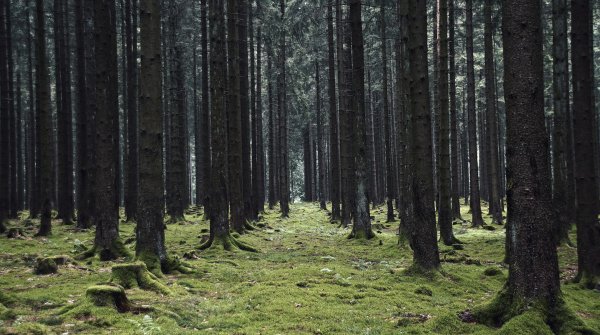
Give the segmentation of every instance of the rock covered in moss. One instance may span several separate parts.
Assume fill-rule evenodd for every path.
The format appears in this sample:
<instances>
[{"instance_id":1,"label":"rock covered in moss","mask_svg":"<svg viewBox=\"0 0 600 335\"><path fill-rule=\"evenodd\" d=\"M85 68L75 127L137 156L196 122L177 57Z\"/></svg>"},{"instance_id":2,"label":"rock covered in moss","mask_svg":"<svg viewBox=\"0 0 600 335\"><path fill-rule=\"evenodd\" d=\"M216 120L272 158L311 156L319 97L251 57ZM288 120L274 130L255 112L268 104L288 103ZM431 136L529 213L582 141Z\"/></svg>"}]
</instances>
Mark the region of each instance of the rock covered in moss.
<instances>
[{"instance_id":1,"label":"rock covered in moss","mask_svg":"<svg viewBox=\"0 0 600 335\"><path fill-rule=\"evenodd\" d=\"M38 258L34 267L34 273L38 275L43 275L57 273L58 271L58 266L56 262L53 258L47 257L49 258Z\"/></svg>"},{"instance_id":2,"label":"rock covered in moss","mask_svg":"<svg viewBox=\"0 0 600 335\"><path fill-rule=\"evenodd\" d=\"M112 307L121 313L128 312L131 308L131 304L128 299L122 286L114 285L96 285L89 287L86 291L86 297L93 305L103 307Z\"/></svg>"},{"instance_id":3,"label":"rock covered in moss","mask_svg":"<svg viewBox=\"0 0 600 335\"><path fill-rule=\"evenodd\" d=\"M169 294L170 290L163 284L159 281L158 277L149 271L148 270L146 264L142 262L136 262L134 263L119 264L112 267L112 273L111 282L118 284L125 288L133 288L138 287L142 289L154 291L158 293Z\"/></svg>"}]
</instances>

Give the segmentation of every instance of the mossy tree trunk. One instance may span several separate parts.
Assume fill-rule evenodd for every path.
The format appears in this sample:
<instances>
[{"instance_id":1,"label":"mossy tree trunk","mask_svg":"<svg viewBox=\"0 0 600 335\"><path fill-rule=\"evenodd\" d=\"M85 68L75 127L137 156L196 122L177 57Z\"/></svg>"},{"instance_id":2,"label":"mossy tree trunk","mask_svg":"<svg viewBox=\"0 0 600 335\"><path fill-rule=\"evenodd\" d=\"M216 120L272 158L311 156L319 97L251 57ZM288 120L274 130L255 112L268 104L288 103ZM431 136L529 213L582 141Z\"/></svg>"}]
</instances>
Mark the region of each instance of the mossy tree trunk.
<instances>
[{"instance_id":1,"label":"mossy tree trunk","mask_svg":"<svg viewBox=\"0 0 600 335\"><path fill-rule=\"evenodd\" d=\"M140 5L140 37L141 47L140 90L139 94L140 106L139 130L140 130L139 146L139 189L136 240L136 257L146 263L151 271L156 271L157 264L164 265L167 259L166 254L163 215L164 197L163 192L162 139L163 119L161 110L162 100L161 77L161 16L159 0L141 0Z\"/></svg>"},{"instance_id":2,"label":"mossy tree trunk","mask_svg":"<svg viewBox=\"0 0 600 335\"><path fill-rule=\"evenodd\" d=\"M560 293L557 255L551 228L553 220L550 174L548 154L548 141L544 125L544 110L543 91L543 67L541 17L540 1L509 0L504 2L503 13L503 29L505 72L505 86L507 110L507 133L508 221L509 225L507 247L510 251L508 258L509 270L509 277L504 291L500 294L499 299L503 299L501 308L491 317L502 322L525 311L529 307L538 304L550 308L555 307Z\"/></svg>"},{"instance_id":3,"label":"mossy tree trunk","mask_svg":"<svg viewBox=\"0 0 600 335\"><path fill-rule=\"evenodd\" d=\"M53 186L52 185L52 159L53 155L52 124L52 116L50 102L50 89L47 57L46 52L44 0L36 0L36 37L35 41L36 75L36 99L37 121L36 119L39 159L39 183L41 211L41 219L40 228L37 234L39 236L46 236L51 234L51 219L52 197Z\"/></svg>"},{"instance_id":4,"label":"mossy tree trunk","mask_svg":"<svg viewBox=\"0 0 600 335\"><path fill-rule=\"evenodd\" d=\"M410 245L413 251L413 259L415 266L428 270L433 270L439 268L439 254L437 244L433 181L432 164L432 141L431 116L429 108L429 84L427 64L427 0L409 0L409 50L411 79L410 94L412 117L412 153L413 171L410 182L412 189L412 203L414 218L405 225Z\"/></svg>"},{"instance_id":5,"label":"mossy tree trunk","mask_svg":"<svg viewBox=\"0 0 600 335\"><path fill-rule=\"evenodd\" d=\"M475 99L475 80L474 67L473 44L473 0L466 0L466 34L467 80L467 94L468 134L470 177L470 208L472 216L472 227L478 227L484 224L482 216L481 206L478 156L477 129L476 104Z\"/></svg>"},{"instance_id":6,"label":"mossy tree trunk","mask_svg":"<svg viewBox=\"0 0 600 335\"><path fill-rule=\"evenodd\" d=\"M590 46L592 30L590 23L592 19L592 12L589 0L576 0L572 3L572 17L577 19L571 21L572 44L571 59L573 66L573 110L575 154L575 174L577 198L577 244L579 272L577 278L586 286L592 288L599 286L600 274L600 223L598 219L598 190L596 179L594 152L595 110L592 104L592 78L590 69L593 59Z\"/></svg>"}]
</instances>

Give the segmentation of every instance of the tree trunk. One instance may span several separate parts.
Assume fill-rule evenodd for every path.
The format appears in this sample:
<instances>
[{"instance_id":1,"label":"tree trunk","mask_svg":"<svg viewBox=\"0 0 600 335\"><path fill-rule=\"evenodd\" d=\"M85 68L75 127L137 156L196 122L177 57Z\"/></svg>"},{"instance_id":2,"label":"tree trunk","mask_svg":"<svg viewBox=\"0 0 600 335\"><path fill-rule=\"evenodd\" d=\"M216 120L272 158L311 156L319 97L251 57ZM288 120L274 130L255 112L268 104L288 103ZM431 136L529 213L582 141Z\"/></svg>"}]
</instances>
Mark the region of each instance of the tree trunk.
<instances>
[{"instance_id":1,"label":"tree trunk","mask_svg":"<svg viewBox=\"0 0 600 335\"><path fill-rule=\"evenodd\" d=\"M573 110L575 154L575 174L577 197L577 244L579 272L577 278L585 286L591 288L598 287L600 279L600 223L597 218L598 214L598 190L596 180L594 154L594 139L595 111L591 94L592 78L590 68L594 57L590 53L590 41L592 13L589 0L574 0L572 4L572 17L577 19L571 21L572 44L571 59L573 66Z\"/></svg>"},{"instance_id":2,"label":"tree trunk","mask_svg":"<svg viewBox=\"0 0 600 335\"><path fill-rule=\"evenodd\" d=\"M502 215L503 209L501 205L500 198L499 164L498 147L498 131L497 110L495 100L495 69L494 54L492 34L492 0L485 0L484 9L484 23L485 75L486 112L487 120L487 133L488 145L490 152L488 164L489 170L490 187L489 192L490 210L493 221L498 224L502 224Z\"/></svg>"},{"instance_id":3,"label":"tree trunk","mask_svg":"<svg viewBox=\"0 0 600 335\"><path fill-rule=\"evenodd\" d=\"M280 115L279 124L279 141L280 145L279 150L281 159L280 164L280 177L281 181L280 186L280 205L282 217L289 217L289 211L290 186L289 175L288 139L287 118L287 100L286 91L287 87L286 78L286 41L285 18L285 6L286 0L280 0L281 26L279 63L280 67L280 75L278 89L279 100L278 104Z\"/></svg>"},{"instance_id":4,"label":"tree trunk","mask_svg":"<svg viewBox=\"0 0 600 335\"><path fill-rule=\"evenodd\" d=\"M3 191L0 194L0 233L4 233L6 229L4 224L9 216L10 199L9 194L10 181L9 174L10 163L9 148L10 145L9 108L8 83L6 43L6 27L5 4L5 0L0 1L0 154L0 187ZM36 34L36 50L38 50L40 41L38 34ZM39 16L39 11L43 12L43 8L38 10L37 15ZM38 3L38 5L43 6L43 3Z\"/></svg>"},{"instance_id":5,"label":"tree trunk","mask_svg":"<svg viewBox=\"0 0 600 335\"><path fill-rule=\"evenodd\" d=\"M438 101L439 123L436 128L439 128L438 149L438 160L439 200L438 209L440 233L443 243L447 245L451 245L458 242L453 233L451 205L451 182L450 159L450 122L448 94L448 18L448 13L447 0L438 0L438 43L437 45L439 58L438 67L438 90L437 95Z\"/></svg>"},{"instance_id":6,"label":"tree trunk","mask_svg":"<svg viewBox=\"0 0 600 335\"><path fill-rule=\"evenodd\" d=\"M384 133L385 139L384 143L385 147L386 173L386 187L387 209L387 222L391 222L395 221L393 208L394 192L394 174L394 164L392 154L392 128L390 113L388 94L388 75L387 52L386 27L385 16L385 3L383 0L380 7L381 43L382 67L383 83L382 92L384 123Z\"/></svg>"},{"instance_id":7,"label":"tree trunk","mask_svg":"<svg viewBox=\"0 0 600 335\"><path fill-rule=\"evenodd\" d=\"M238 8L237 15L238 19L239 57L239 71L240 75L239 82L239 92L241 123L241 142L242 150L241 154L242 168L241 172L242 180L243 220L252 218L252 189L250 135L250 118L249 99L248 95L249 89L248 36L248 0L238 0Z\"/></svg>"},{"instance_id":8,"label":"tree trunk","mask_svg":"<svg viewBox=\"0 0 600 335\"><path fill-rule=\"evenodd\" d=\"M162 157L163 153L162 147L163 119L161 109L162 104L161 67L161 16L159 0L140 0L140 38L141 46L140 53L141 59L139 97L140 105L139 124L139 188L136 239L136 257L145 262L151 271L157 272L160 266L166 263L167 259L163 219L164 189Z\"/></svg>"},{"instance_id":9,"label":"tree trunk","mask_svg":"<svg viewBox=\"0 0 600 335\"><path fill-rule=\"evenodd\" d=\"M268 177L269 181L269 196L268 194L269 209L273 209L277 201L277 173L276 144L275 123L273 103L272 72L272 51L270 43L268 41L267 48L267 71L269 78L267 85L268 103L268 135L269 139L268 156L269 173Z\"/></svg>"},{"instance_id":10,"label":"tree trunk","mask_svg":"<svg viewBox=\"0 0 600 335\"><path fill-rule=\"evenodd\" d=\"M472 216L472 227L478 227L484 225L482 217L480 194L479 177L477 131L477 119L476 114L475 91L474 59L473 54L473 19L472 0L466 0L466 32L467 66L467 94L468 134L470 177L470 208Z\"/></svg>"},{"instance_id":11,"label":"tree trunk","mask_svg":"<svg viewBox=\"0 0 600 335\"><path fill-rule=\"evenodd\" d=\"M12 40L11 7L10 1L5 1L4 10L5 9L6 33L6 59L8 86L8 99L9 127L10 131L9 138L9 157L10 162L9 167L9 208L9 218L18 219L17 185L17 148L16 135L17 129L16 125L15 108L14 66Z\"/></svg>"},{"instance_id":12,"label":"tree trunk","mask_svg":"<svg viewBox=\"0 0 600 335\"><path fill-rule=\"evenodd\" d=\"M318 172L318 192L317 196L322 210L326 210L325 189L325 163L324 146L322 113L321 108L320 74L319 67L319 63L320 62L316 61L316 75L315 73L316 88L317 130L317 156L316 161L319 163L317 168Z\"/></svg>"},{"instance_id":13,"label":"tree trunk","mask_svg":"<svg viewBox=\"0 0 600 335\"><path fill-rule=\"evenodd\" d=\"M303 158L304 168L304 201L311 202L313 199L312 189L313 177L311 147L310 124L311 123L307 123L303 131L303 152L304 160Z\"/></svg>"},{"instance_id":14,"label":"tree trunk","mask_svg":"<svg viewBox=\"0 0 600 335\"><path fill-rule=\"evenodd\" d=\"M258 213L264 212L265 192L265 156L264 149L263 126L262 78L262 20L257 27L256 40L257 40L256 85L256 124L253 126L256 128L257 136L256 141L257 139L257 169L256 173L255 198L256 213L258 219ZM262 12L261 1L259 0L256 2L257 6L257 16L262 19Z\"/></svg>"},{"instance_id":15,"label":"tree trunk","mask_svg":"<svg viewBox=\"0 0 600 335\"><path fill-rule=\"evenodd\" d=\"M335 70L335 61L332 2L329 2L327 8L328 60L328 93L329 101L330 153L330 172L331 176L330 183L330 189L332 206L331 217L331 221L337 221L341 218L340 207L340 166L338 124Z\"/></svg>"},{"instance_id":16,"label":"tree trunk","mask_svg":"<svg viewBox=\"0 0 600 335\"><path fill-rule=\"evenodd\" d=\"M462 219L460 211L460 185L460 181L461 171L458 164L462 162L459 147L458 116L457 112L456 89L456 71L455 48L456 39L455 38L455 7L454 0L448 0L449 22L448 21L449 29L448 45L449 51L449 75L450 119L451 173L451 189L452 219ZM467 149L460 147L463 151Z\"/></svg>"},{"instance_id":17,"label":"tree trunk","mask_svg":"<svg viewBox=\"0 0 600 335\"><path fill-rule=\"evenodd\" d=\"M409 46L411 79L410 84L410 95L412 115L412 126L413 143L412 151L413 173L410 181L412 188L412 204L414 211L414 220L409 221L406 226L410 245L413 251L413 257L414 265L425 270L433 270L439 268L439 254L437 245L434 200L434 195L432 165L432 155L431 116L429 106L429 84L427 64L427 13L425 0L409 0L410 21L409 28Z\"/></svg>"},{"instance_id":18,"label":"tree trunk","mask_svg":"<svg viewBox=\"0 0 600 335\"><path fill-rule=\"evenodd\" d=\"M52 165L53 147L52 124L52 116L50 102L50 88L47 57L46 52L44 0L36 0L36 43L35 47L36 71L36 99L37 121L36 119L39 160L39 191L41 210L41 219L40 228L37 234L39 236L47 236L51 234L52 184ZM3 90L7 90L7 85L3 85ZM1 133L8 135L8 130ZM8 106L5 105L3 109L6 111ZM3 174L7 173L7 169L3 171ZM2 125L7 125L7 122L3 122ZM7 92L2 95L6 97Z\"/></svg>"},{"instance_id":19,"label":"tree trunk","mask_svg":"<svg viewBox=\"0 0 600 335\"><path fill-rule=\"evenodd\" d=\"M557 256L551 228L553 219L550 183L550 169L548 163L548 141L544 127L543 85L543 67L541 19L540 1L509 0L503 2L503 27L505 74L505 89L507 109L507 137L508 219L509 277L504 289L492 304L477 316L480 322L498 325L517 315L528 311L531 307L535 306L551 315L558 303L560 294Z\"/></svg>"},{"instance_id":20,"label":"tree trunk","mask_svg":"<svg viewBox=\"0 0 600 335\"><path fill-rule=\"evenodd\" d=\"M96 164L95 180L98 191L96 195L95 203L96 207L95 214L96 232L94 245L102 260L110 260L121 256L123 252L119 236L118 190L116 181L118 143L116 136L118 132L118 86L116 38L115 5L114 0L94 1L94 22L96 53L95 52L96 72Z\"/></svg>"},{"instance_id":21,"label":"tree trunk","mask_svg":"<svg viewBox=\"0 0 600 335\"><path fill-rule=\"evenodd\" d=\"M31 8L29 0L27 3L26 21L27 45L27 56L28 90L29 100L28 104L27 145L27 182L28 207L30 211L30 218L32 218L39 213L39 206L37 205L38 193L38 185L36 182L36 126L35 103L35 93L33 89L34 84L33 77L34 67L33 63L32 36L30 14Z\"/></svg>"},{"instance_id":22,"label":"tree trunk","mask_svg":"<svg viewBox=\"0 0 600 335\"><path fill-rule=\"evenodd\" d=\"M138 98L137 89L137 9L136 0L126 0L125 6L126 18L126 28L127 48L126 52L127 62L127 130L128 137L127 144L127 160L128 164L127 171L127 185L125 207L125 216L128 221L135 221L137 217L138 187L139 172L138 157L138 119L137 100Z\"/></svg>"}]
</instances>

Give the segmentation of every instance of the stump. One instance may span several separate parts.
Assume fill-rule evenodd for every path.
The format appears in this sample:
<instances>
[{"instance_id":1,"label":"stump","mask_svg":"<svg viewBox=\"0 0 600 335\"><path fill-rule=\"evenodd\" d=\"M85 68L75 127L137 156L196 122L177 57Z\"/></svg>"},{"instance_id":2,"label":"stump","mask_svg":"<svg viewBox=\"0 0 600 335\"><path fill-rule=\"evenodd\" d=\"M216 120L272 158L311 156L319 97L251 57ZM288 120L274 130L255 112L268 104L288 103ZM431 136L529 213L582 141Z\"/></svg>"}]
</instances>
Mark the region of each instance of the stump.
<instances>
[{"instance_id":1,"label":"stump","mask_svg":"<svg viewBox=\"0 0 600 335\"><path fill-rule=\"evenodd\" d=\"M50 258L38 258L36 264L34 268L34 273L38 275L43 275L57 273L58 269L58 266L54 259Z\"/></svg>"},{"instance_id":2,"label":"stump","mask_svg":"<svg viewBox=\"0 0 600 335\"><path fill-rule=\"evenodd\" d=\"M131 304L126 296L125 292L123 287L119 286L105 285L97 285L89 287L86 291L86 297L93 305L103 307L111 307L115 308L118 312L123 313L129 311L131 308Z\"/></svg>"},{"instance_id":3,"label":"stump","mask_svg":"<svg viewBox=\"0 0 600 335\"><path fill-rule=\"evenodd\" d=\"M169 294L170 290L165 285L161 283L155 275L149 271L144 262L137 262L133 263L123 264L116 265L112 267L112 276L111 281L127 289L137 287L142 289L149 290L164 294Z\"/></svg>"}]
</instances>

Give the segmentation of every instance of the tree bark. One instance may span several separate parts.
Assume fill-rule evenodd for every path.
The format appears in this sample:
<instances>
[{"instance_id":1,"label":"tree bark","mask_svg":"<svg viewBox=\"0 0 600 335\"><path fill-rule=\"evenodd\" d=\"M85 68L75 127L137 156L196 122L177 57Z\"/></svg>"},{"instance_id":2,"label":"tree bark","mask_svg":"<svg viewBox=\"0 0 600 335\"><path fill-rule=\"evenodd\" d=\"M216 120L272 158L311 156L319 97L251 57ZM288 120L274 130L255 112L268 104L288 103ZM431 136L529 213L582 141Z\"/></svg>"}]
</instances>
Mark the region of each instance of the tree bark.
<instances>
[{"instance_id":1,"label":"tree bark","mask_svg":"<svg viewBox=\"0 0 600 335\"><path fill-rule=\"evenodd\" d=\"M457 112L456 89L456 70L455 47L456 42L455 35L455 19L456 13L454 0L448 0L449 23L448 21L449 29L448 45L449 51L449 75L450 119L451 172L451 189L452 219L462 220L460 209L460 186L462 185L460 182L461 170L458 163L462 163L459 147L458 116ZM460 147L462 151L467 149Z\"/></svg>"},{"instance_id":2,"label":"tree bark","mask_svg":"<svg viewBox=\"0 0 600 335\"><path fill-rule=\"evenodd\" d=\"M334 42L333 21L333 16L332 3L329 2L327 8L328 64L328 87L329 109L329 133L330 137L329 141L330 148L329 152L330 156L330 196L332 204L331 217L331 221L337 221L341 219L340 206L340 167L339 144L338 121L337 107L336 88L336 79Z\"/></svg>"},{"instance_id":3,"label":"tree bark","mask_svg":"<svg viewBox=\"0 0 600 335\"><path fill-rule=\"evenodd\" d=\"M592 30L589 21L593 19L589 0L576 0L571 2L573 19L571 23L572 45L571 55L573 84L573 110L575 154L575 174L577 197L577 244L579 273L576 280L581 282L585 286L591 288L598 287L600 279L600 223L598 219L598 189L596 179L594 155L594 140L595 110L592 104L592 78L590 69L593 56L590 52L590 46Z\"/></svg>"},{"instance_id":4,"label":"tree bark","mask_svg":"<svg viewBox=\"0 0 600 335\"><path fill-rule=\"evenodd\" d=\"M477 131L476 105L475 98L475 81L474 68L473 45L473 12L472 8L473 4L472 0L466 0L466 28L467 62L467 94L468 134L470 177L470 207L472 218L472 227L478 227L484 225L482 216L480 194L479 177Z\"/></svg>"},{"instance_id":5,"label":"tree bark","mask_svg":"<svg viewBox=\"0 0 600 335\"><path fill-rule=\"evenodd\" d=\"M9 109L8 82L6 43L6 29L5 0L0 1L0 155L0 187L3 191L0 194L0 233L4 233L6 229L4 222L8 219L9 215L10 200L9 195L10 180L9 176L10 160L9 152L10 140L9 136L10 132L9 121L10 114ZM39 36L36 36L36 51L39 41Z\"/></svg>"},{"instance_id":6,"label":"tree bark","mask_svg":"<svg viewBox=\"0 0 600 335\"><path fill-rule=\"evenodd\" d=\"M286 40L285 17L285 7L286 0L280 0L280 5L281 21L282 25L280 35L280 53L279 57L280 75L278 89L278 93L279 99L278 103L279 111L279 139L280 145L279 150L281 159L280 162L280 205L282 217L287 218L289 214L290 183L289 178L288 136L288 130L287 126L288 118L286 88L287 90L286 75Z\"/></svg>"},{"instance_id":7,"label":"tree bark","mask_svg":"<svg viewBox=\"0 0 600 335\"><path fill-rule=\"evenodd\" d=\"M137 217L138 189L139 178L138 151L138 114L137 105L138 101L137 86L137 7L137 0L126 0L125 4L127 49L126 51L127 63L127 133L128 137L127 142L127 160L128 164L127 171L127 185L125 207L125 215L127 220L131 221L135 221Z\"/></svg>"},{"instance_id":8,"label":"tree bark","mask_svg":"<svg viewBox=\"0 0 600 335\"><path fill-rule=\"evenodd\" d=\"M414 220L409 221L407 227L409 243L413 251L413 261L415 266L427 270L434 270L439 268L439 254L437 244L434 199L432 164L432 155L431 116L429 106L429 84L427 64L427 13L425 0L409 0L409 46L411 79L410 84L410 92L411 108L413 117L411 121L413 140L412 154L413 170L410 181L412 188L412 204L414 211Z\"/></svg>"}]
</instances>

